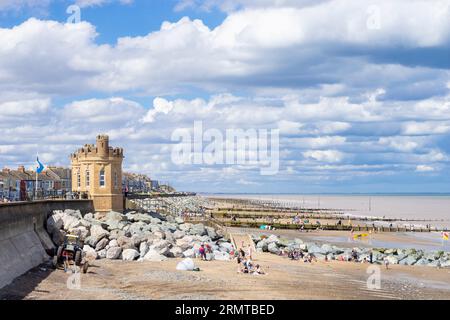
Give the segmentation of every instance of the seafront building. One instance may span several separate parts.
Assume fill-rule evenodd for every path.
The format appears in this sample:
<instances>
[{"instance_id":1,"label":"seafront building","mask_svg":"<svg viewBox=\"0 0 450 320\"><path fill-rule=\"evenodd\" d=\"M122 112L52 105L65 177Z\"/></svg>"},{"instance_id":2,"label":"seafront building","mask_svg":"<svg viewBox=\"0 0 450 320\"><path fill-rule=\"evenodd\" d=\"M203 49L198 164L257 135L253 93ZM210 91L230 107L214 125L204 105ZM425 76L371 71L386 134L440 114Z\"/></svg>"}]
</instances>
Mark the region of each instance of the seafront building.
<instances>
[{"instance_id":1,"label":"seafront building","mask_svg":"<svg viewBox=\"0 0 450 320\"><path fill-rule=\"evenodd\" d=\"M38 199L61 198L75 198L79 197L92 198L95 194L98 202L106 194L112 194L116 199L111 201L110 205L104 204L104 208L121 208L111 204L119 202L118 198L123 192L136 193L149 193L153 191L160 191L159 182L151 179L148 175L131 173L123 173L119 154L123 154L123 150L109 148L109 140L107 136L97 139L97 145L87 145L71 156L72 164L77 169L74 173L71 168L51 166L46 167L44 171L39 174L36 182L36 172L32 170L27 170L24 166L20 166L16 169L3 168L0 172L0 202L30 201ZM103 149L101 154L94 155L97 151L98 145ZM104 187L100 187L100 173L103 180ZM102 165L105 170L102 174ZM111 165L110 170L107 165Z\"/></svg>"},{"instance_id":2,"label":"seafront building","mask_svg":"<svg viewBox=\"0 0 450 320\"><path fill-rule=\"evenodd\" d=\"M107 212L111 211L122 212L124 207L123 199L122 176L122 165L124 157L124 153L122 148L114 148L109 146L109 137L106 135L97 135L96 144L86 144L71 155L72 177L72 192L78 193L81 198L92 199L94 204L95 211L100 212Z\"/></svg>"}]
</instances>

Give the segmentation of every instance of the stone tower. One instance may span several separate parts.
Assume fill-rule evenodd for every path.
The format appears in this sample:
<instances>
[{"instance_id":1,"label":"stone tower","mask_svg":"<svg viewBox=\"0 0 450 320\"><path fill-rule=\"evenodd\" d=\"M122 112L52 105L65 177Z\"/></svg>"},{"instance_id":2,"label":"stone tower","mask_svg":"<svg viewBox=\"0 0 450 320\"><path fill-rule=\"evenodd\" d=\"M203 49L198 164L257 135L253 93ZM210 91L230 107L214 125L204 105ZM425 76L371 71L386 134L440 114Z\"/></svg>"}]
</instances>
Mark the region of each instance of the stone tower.
<instances>
[{"instance_id":1,"label":"stone tower","mask_svg":"<svg viewBox=\"0 0 450 320\"><path fill-rule=\"evenodd\" d=\"M107 212L111 211L123 212L122 175L122 164L124 156L122 148L113 148L109 146L109 137L106 135L98 135L96 141L96 145L88 144L81 148L71 155L72 175L72 191L78 193L85 198L92 199L94 203L95 212Z\"/></svg>"}]
</instances>

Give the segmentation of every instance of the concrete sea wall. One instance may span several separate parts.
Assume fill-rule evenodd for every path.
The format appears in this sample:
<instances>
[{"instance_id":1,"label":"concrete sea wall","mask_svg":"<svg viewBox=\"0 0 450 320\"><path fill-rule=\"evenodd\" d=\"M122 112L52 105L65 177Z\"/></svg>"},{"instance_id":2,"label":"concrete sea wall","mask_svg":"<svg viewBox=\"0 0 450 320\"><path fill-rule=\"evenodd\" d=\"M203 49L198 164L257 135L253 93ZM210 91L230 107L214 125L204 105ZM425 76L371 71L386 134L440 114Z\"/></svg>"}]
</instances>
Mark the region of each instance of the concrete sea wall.
<instances>
[{"instance_id":1,"label":"concrete sea wall","mask_svg":"<svg viewBox=\"0 0 450 320\"><path fill-rule=\"evenodd\" d=\"M0 204L0 289L10 283L17 277L23 274L47 260L54 246L45 229L45 225L48 215L55 210L62 210L71 209L80 210L83 214L94 211L92 201L88 200L47 200L49 201L23 202L4 204Z\"/></svg>"}]
</instances>

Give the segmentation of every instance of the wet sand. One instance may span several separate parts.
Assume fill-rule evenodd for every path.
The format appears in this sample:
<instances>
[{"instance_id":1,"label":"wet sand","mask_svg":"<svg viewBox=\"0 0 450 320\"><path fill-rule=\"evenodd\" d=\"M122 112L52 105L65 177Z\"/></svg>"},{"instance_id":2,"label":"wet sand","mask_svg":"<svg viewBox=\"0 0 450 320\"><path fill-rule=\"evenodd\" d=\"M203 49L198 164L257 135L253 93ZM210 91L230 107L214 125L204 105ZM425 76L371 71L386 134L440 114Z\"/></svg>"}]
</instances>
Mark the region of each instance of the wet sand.
<instances>
[{"instance_id":1,"label":"wet sand","mask_svg":"<svg viewBox=\"0 0 450 320\"><path fill-rule=\"evenodd\" d=\"M118 300L164 299L175 300L216 299L222 300L281 299L363 299L367 300L380 299L450 299L450 270L424 267L393 266L390 270L381 269L381 288L372 290L367 288L368 264L341 262L319 262L308 264L269 254L259 254L256 258L256 262L262 265L269 274L261 276L237 274L237 264L233 262L216 261L210 262L195 261L202 271L198 272L182 272L175 269L180 259L173 259L162 262L128 262L104 260L97 260L86 275L81 275L81 290L68 290L66 284L69 275L60 270L46 270L38 268L19 278L12 285L0 290L0 299L52 300L57 299L78 300L82 299L97 300L111 299Z\"/></svg>"}]
</instances>

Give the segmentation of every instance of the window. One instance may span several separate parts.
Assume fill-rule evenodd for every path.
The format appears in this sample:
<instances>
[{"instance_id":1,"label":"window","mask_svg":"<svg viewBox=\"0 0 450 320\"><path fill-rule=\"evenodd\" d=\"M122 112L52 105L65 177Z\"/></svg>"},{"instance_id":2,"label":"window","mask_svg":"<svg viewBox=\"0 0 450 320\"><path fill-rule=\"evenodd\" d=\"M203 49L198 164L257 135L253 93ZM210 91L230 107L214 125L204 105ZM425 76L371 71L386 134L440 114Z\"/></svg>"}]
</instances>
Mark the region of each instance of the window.
<instances>
[{"instance_id":1,"label":"window","mask_svg":"<svg viewBox=\"0 0 450 320\"><path fill-rule=\"evenodd\" d=\"M86 187L88 187L89 189L90 185L90 172L88 168L86 171Z\"/></svg>"},{"instance_id":2,"label":"window","mask_svg":"<svg viewBox=\"0 0 450 320\"><path fill-rule=\"evenodd\" d=\"M80 188L81 186L81 177L79 169L77 172L77 187Z\"/></svg>"},{"instance_id":3,"label":"window","mask_svg":"<svg viewBox=\"0 0 450 320\"><path fill-rule=\"evenodd\" d=\"M116 190L118 187L118 175L116 171L114 174L114 186Z\"/></svg>"},{"instance_id":4,"label":"window","mask_svg":"<svg viewBox=\"0 0 450 320\"><path fill-rule=\"evenodd\" d=\"M105 171L102 169L100 172L100 187L105 187L106 183L105 185Z\"/></svg>"}]
</instances>

